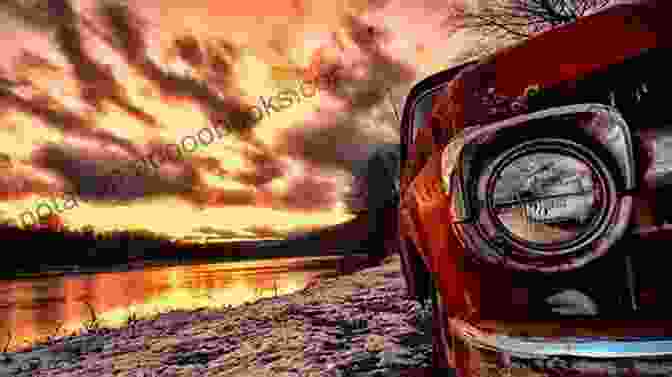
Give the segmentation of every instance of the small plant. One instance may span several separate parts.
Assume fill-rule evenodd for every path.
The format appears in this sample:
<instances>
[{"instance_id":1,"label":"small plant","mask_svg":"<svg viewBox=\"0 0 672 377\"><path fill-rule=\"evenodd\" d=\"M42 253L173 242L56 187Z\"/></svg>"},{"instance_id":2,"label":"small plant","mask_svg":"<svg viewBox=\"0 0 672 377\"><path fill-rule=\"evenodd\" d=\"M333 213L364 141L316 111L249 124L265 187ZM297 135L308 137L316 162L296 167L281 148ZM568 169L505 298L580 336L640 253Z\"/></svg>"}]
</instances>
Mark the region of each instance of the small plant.
<instances>
[{"instance_id":1,"label":"small plant","mask_svg":"<svg viewBox=\"0 0 672 377\"><path fill-rule=\"evenodd\" d=\"M59 335L58 334L63 328L65 324L64 322L60 322L57 326L54 333L55 333L55 336Z\"/></svg>"},{"instance_id":2,"label":"small plant","mask_svg":"<svg viewBox=\"0 0 672 377\"><path fill-rule=\"evenodd\" d=\"M260 287L255 287L254 289L254 293L253 294L256 301L262 297L262 291Z\"/></svg>"},{"instance_id":3,"label":"small plant","mask_svg":"<svg viewBox=\"0 0 672 377\"><path fill-rule=\"evenodd\" d=\"M91 318L83 323L83 326L86 332L95 332L101 329L101 322L96 313L92 305L87 301L84 302L87 307Z\"/></svg>"},{"instance_id":4,"label":"small plant","mask_svg":"<svg viewBox=\"0 0 672 377\"><path fill-rule=\"evenodd\" d=\"M9 329L8 328L7 333L8 335L7 342L3 348L3 353L7 353L9 348L9 346L11 343L13 338L13 334L11 330Z\"/></svg>"},{"instance_id":5,"label":"small plant","mask_svg":"<svg viewBox=\"0 0 672 377\"><path fill-rule=\"evenodd\" d=\"M129 310L129 311L126 322L128 326L134 326L139 320L137 313L134 311Z\"/></svg>"},{"instance_id":6,"label":"small plant","mask_svg":"<svg viewBox=\"0 0 672 377\"><path fill-rule=\"evenodd\" d=\"M254 294L255 300L258 300L264 297L264 293L268 291L272 291L273 293L273 297L278 297L279 293L277 285L274 279L274 284L273 288L268 288L258 287L254 288Z\"/></svg>"},{"instance_id":7,"label":"small plant","mask_svg":"<svg viewBox=\"0 0 672 377\"><path fill-rule=\"evenodd\" d=\"M63 328L64 324L63 322L59 322L57 326L52 335L47 335L46 340L47 343L49 343L53 341L58 335L62 328Z\"/></svg>"}]
</instances>

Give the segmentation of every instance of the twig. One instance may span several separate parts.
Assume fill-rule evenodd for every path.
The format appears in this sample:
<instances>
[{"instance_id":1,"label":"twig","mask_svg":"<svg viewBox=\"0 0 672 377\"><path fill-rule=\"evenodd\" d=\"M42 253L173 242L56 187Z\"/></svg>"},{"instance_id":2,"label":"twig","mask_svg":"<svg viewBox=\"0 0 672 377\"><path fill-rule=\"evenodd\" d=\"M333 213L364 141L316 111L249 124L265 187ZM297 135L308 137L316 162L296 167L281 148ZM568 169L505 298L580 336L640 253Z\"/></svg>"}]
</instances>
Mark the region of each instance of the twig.
<instances>
[{"instance_id":1,"label":"twig","mask_svg":"<svg viewBox=\"0 0 672 377\"><path fill-rule=\"evenodd\" d=\"M58 336L58 334L63 327L64 326L64 322L60 322L57 326L52 335L48 335L47 338L47 342L49 342Z\"/></svg>"},{"instance_id":2,"label":"twig","mask_svg":"<svg viewBox=\"0 0 672 377\"><path fill-rule=\"evenodd\" d=\"M87 301L85 301L85 305L86 305L89 311L91 318L89 321L84 322L84 326L87 331L94 331L99 329L100 325L100 323L97 315L94 309L91 304Z\"/></svg>"},{"instance_id":3,"label":"twig","mask_svg":"<svg viewBox=\"0 0 672 377\"><path fill-rule=\"evenodd\" d=\"M127 324L129 326L134 326L138 321L138 317L136 312L135 311L131 311L129 307L128 311Z\"/></svg>"},{"instance_id":4,"label":"twig","mask_svg":"<svg viewBox=\"0 0 672 377\"><path fill-rule=\"evenodd\" d=\"M62 322L56 327L55 334L56 332L56 336L62 328L63 328L65 323L63 322Z\"/></svg>"},{"instance_id":5,"label":"twig","mask_svg":"<svg viewBox=\"0 0 672 377\"><path fill-rule=\"evenodd\" d=\"M89 310L92 320L93 321L97 322L98 319L95 311L91 304L87 301L85 301L85 304Z\"/></svg>"},{"instance_id":6,"label":"twig","mask_svg":"<svg viewBox=\"0 0 672 377\"><path fill-rule=\"evenodd\" d=\"M7 353L8 350L12 340L13 340L13 334L11 330L12 329L7 329L8 337L7 342L3 349L3 353Z\"/></svg>"},{"instance_id":7,"label":"twig","mask_svg":"<svg viewBox=\"0 0 672 377\"><path fill-rule=\"evenodd\" d=\"M397 122L400 122L400 119L397 110L393 101L392 102L392 97L390 88L387 88L387 95L388 101L393 111L393 113Z\"/></svg>"}]
</instances>

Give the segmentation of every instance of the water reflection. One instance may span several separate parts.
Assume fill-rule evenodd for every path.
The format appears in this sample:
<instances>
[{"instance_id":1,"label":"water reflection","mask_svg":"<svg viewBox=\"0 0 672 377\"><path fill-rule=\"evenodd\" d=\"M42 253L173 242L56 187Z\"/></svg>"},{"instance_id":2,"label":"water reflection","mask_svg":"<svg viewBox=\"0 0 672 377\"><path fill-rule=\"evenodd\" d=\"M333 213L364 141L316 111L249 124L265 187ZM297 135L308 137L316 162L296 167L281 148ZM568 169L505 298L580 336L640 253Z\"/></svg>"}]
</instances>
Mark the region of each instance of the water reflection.
<instances>
[{"instance_id":1,"label":"water reflection","mask_svg":"<svg viewBox=\"0 0 672 377\"><path fill-rule=\"evenodd\" d=\"M323 257L319 258L292 258L203 265L165 267L123 272L113 272L74 276L49 277L12 281L0 281L0 351L7 342L9 329L14 336L9 349L19 348L30 342L50 335L68 333L80 329L83 322L92 319L87 303L94 309L99 319L106 325L114 326L123 324L132 312L140 316L175 309L187 309L228 305L239 305L257 298L289 293L303 288L311 278L321 273L335 270L340 257Z\"/></svg>"}]
</instances>

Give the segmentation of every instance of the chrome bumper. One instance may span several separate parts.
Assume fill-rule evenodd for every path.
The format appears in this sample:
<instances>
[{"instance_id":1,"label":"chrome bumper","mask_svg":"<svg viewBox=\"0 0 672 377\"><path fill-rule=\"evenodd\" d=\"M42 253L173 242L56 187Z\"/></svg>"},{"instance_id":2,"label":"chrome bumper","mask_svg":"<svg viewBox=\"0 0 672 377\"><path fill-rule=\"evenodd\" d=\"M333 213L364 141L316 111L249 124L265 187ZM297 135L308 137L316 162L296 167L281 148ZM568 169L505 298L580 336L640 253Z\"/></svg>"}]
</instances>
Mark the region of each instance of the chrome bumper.
<instances>
[{"instance_id":1,"label":"chrome bumper","mask_svg":"<svg viewBox=\"0 0 672 377\"><path fill-rule=\"evenodd\" d=\"M456 319L449 319L451 332L466 343L477 349L486 350L509 355L520 358L543 358L563 356L582 358L612 359L617 358L638 358L663 357L667 358L672 356L672 338L653 337L611 338L607 339L594 337L563 337L559 338L539 337L521 337L496 334L485 332L464 321Z\"/></svg>"}]
</instances>

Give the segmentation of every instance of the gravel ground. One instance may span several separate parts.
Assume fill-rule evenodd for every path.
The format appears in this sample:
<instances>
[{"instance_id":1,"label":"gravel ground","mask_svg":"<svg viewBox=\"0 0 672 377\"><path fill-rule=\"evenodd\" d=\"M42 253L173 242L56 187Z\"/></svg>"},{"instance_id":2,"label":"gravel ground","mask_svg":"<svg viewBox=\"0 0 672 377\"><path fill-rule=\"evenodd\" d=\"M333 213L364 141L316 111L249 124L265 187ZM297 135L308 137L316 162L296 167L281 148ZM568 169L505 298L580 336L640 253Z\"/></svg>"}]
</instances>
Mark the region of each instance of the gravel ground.
<instances>
[{"instance_id":1,"label":"gravel ground","mask_svg":"<svg viewBox=\"0 0 672 377\"><path fill-rule=\"evenodd\" d=\"M398 257L393 257L381 266L367 269L348 275L322 278L314 281L305 289L294 294L264 299L243 306L164 313L151 318L133 321L123 329L103 329L54 340L21 352L0 354L0 376L62 377L69 376L126 376L130 377L189 376L228 376L365 377L429 375L431 359L431 313L406 297Z\"/></svg>"}]
</instances>

